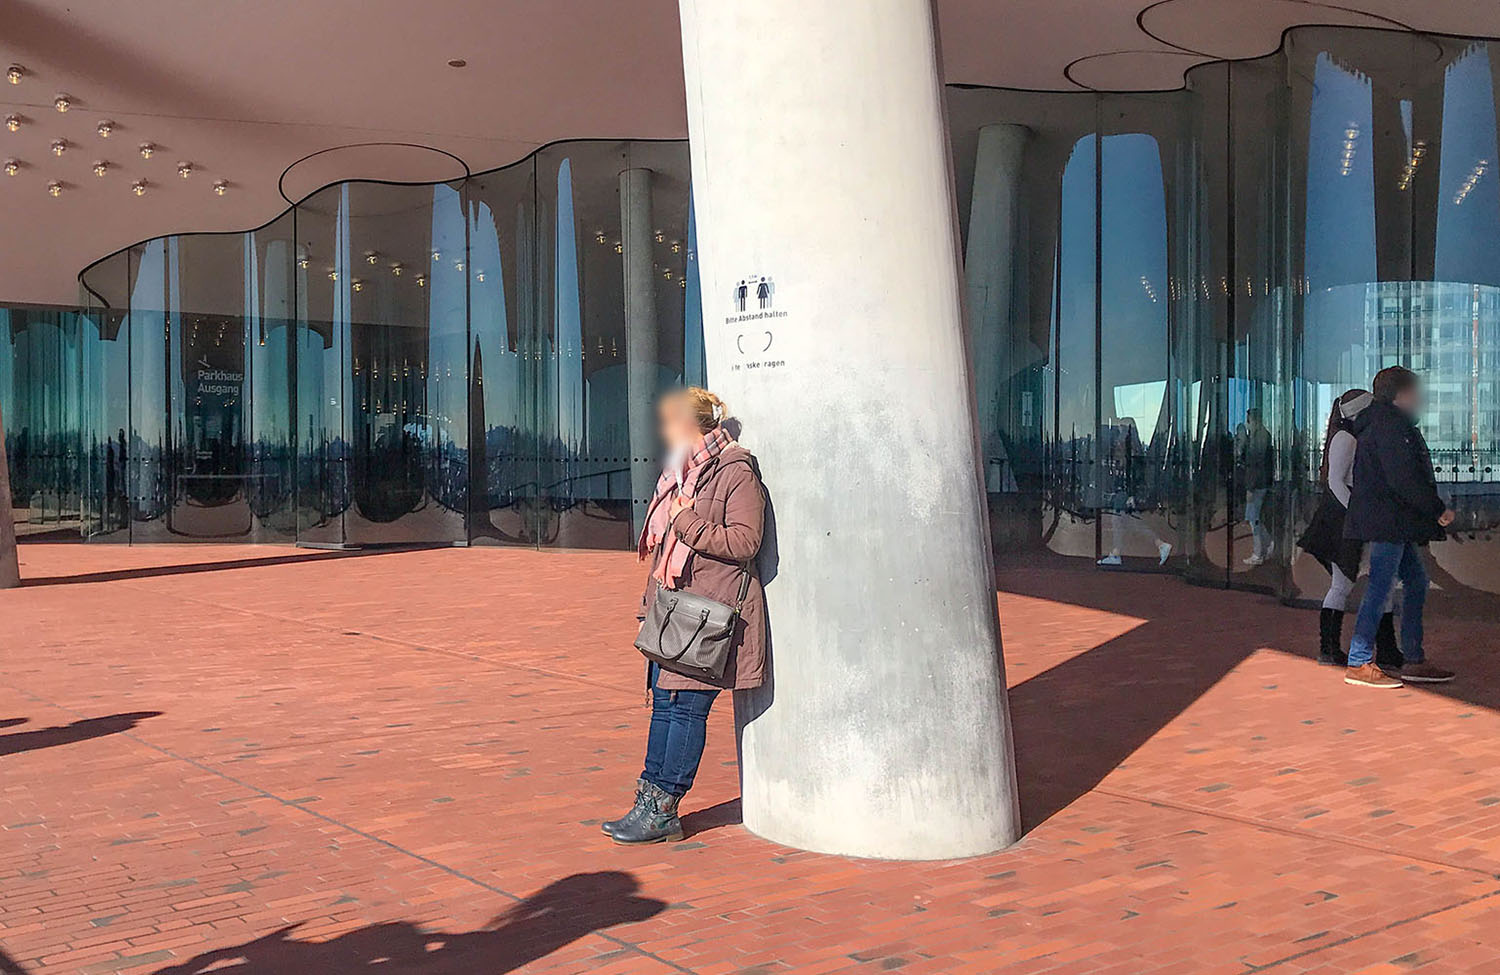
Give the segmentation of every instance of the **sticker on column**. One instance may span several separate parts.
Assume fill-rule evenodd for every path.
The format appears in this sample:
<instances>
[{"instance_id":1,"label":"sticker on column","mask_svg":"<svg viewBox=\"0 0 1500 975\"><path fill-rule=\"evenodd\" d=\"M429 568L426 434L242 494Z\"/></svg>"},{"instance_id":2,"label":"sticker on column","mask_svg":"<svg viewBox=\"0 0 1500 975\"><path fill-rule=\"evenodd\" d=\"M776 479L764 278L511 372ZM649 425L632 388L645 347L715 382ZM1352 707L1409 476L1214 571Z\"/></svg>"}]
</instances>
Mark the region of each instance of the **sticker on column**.
<instances>
[{"instance_id":1,"label":"sticker on column","mask_svg":"<svg viewBox=\"0 0 1500 975\"><path fill-rule=\"evenodd\" d=\"M734 345L741 361L731 364L731 371L742 371L779 368L785 365L785 361L775 356L776 332L780 319L787 318L787 312L777 307L776 283L773 276L756 272L738 279L731 290L730 299L731 314L725 317L725 326L730 326Z\"/></svg>"}]
</instances>

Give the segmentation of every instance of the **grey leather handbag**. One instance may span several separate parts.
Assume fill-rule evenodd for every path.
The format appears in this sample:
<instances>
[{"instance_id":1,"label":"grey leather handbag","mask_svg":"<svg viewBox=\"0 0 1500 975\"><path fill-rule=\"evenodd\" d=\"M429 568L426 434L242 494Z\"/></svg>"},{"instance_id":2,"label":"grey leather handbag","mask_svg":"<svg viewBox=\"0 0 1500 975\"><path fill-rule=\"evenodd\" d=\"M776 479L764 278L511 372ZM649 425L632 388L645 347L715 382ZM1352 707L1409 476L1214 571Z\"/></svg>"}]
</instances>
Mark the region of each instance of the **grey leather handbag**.
<instances>
[{"instance_id":1,"label":"grey leather handbag","mask_svg":"<svg viewBox=\"0 0 1500 975\"><path fill-rule=\"evenodd\" d=\"M710 683L722 682L730 659L733 637L750 584L750 571L747 563L743 568L736 606L732 607L700 595L658 586L634 645L646 658L668 671Z\"/></svg>"}]
</instances>

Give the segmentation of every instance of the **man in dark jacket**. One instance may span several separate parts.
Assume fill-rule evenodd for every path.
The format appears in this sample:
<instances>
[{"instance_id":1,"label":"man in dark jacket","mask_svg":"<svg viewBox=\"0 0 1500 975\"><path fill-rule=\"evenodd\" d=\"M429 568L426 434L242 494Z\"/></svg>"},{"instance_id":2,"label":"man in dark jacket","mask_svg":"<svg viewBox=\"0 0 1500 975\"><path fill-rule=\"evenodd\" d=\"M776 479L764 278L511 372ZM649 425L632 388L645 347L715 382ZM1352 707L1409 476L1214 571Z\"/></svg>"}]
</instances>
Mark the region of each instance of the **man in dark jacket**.
<instances>
[{"instance_id":1,"label":"man in dark jacket","mask_svg":"<svg viewBox=\"0 0 1500 975\"><path fill-rule=\"evenodd\" d=\"M1368 543L1370 566L1369 583L1358 614L1345 679L1347 683L1375 687L1398 687L1404 682L1438 683L1452 680L1455 674L1426 662L1423 649L1423 609L1429 582L1419 546L1442 539L1454 515L1438 492L1429 450L1414 421L1422 406L1422 387L1414 372L1399 366L1382 370L1373 381L1374 402L1356 417L1353 428L1357 441L1351 498L1345 520L1345 536ZM1403 583L1402 652L1406 661L1398 677L1382 672L1372 663L1374 641L1384 608L1397 577Z\"/></svg>"}]
</instances>

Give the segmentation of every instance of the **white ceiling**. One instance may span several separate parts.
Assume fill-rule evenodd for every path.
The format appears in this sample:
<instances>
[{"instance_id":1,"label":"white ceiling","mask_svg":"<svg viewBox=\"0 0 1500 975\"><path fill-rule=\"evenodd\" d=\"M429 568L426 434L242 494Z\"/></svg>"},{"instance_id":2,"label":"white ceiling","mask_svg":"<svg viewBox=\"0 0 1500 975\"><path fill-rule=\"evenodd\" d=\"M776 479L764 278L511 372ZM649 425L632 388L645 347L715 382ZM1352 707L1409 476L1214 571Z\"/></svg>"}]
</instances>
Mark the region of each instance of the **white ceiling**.
<instances>
[{"instance_id":1,"label":"white ceiling","mask_svg":"<svg viewBox=\"0 0 1500 975\"><path fill-rule=\"evenodd\" d=\"M27 72L18 87L0 83L0 115L19 114L25 122L14 135L0 128L0 157L22 162L18 175L0 180L0 301L69 304L77 299L76 272L94 259L151 236L175 232L246 229L284 210L277 179L299 159L331 148L366 143L417 143L459 156L474 172L512 162L541 144L565 138L677 138L686 134L675 0L422 0L0 0L0 69L14 61ZM1500 35L1500 2L1489 0L1354 0L1333 4L1286 0L937 0L947 79L956 83L1039 89L1155 89L1181 86L1183 70L1206 59L1270 53L1285 28L1302 22L1401 26L1463 34ZM335 178L394 175L410 166L413 179L444 171L426 153L328 152L296 169L295 192ZM58 92L71 96L71 110L61 115L51 105ZM109 140L94 131L104 118L116 123ZM148 161L136 149L144 141L159 147ZM61 158L48 151L56 138L69 143ZM144 197L129 192L137 178L149 183ZM179 160L193 164L189 179L175 174ZM102 179L92 173L97 159L110 163ZM64 187L56 199L45 188L54 179ZM229 185L223 197L211 190L220 178Z\"/></svg>"}]
</instances>

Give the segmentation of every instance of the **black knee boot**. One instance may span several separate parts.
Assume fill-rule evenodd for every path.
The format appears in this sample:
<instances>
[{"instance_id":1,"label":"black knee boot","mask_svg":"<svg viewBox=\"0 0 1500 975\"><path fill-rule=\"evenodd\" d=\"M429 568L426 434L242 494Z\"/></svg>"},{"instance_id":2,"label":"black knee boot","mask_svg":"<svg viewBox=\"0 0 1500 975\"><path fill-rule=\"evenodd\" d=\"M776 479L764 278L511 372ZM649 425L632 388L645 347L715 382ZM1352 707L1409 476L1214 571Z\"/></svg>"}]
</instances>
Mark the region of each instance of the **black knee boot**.
<instances>
[{"instance_id":1,"label":"black knee boot","mask_svg":"<svg viewBox=\"0 0 1500 975\"><path fill-rule=\"evenodd\" d=\"M1320 613L1320 638L1318 663L1333 666L1347 666L1348 662L1347 654L1342 647L1342 634L1344 615L1342 611L1323 607Z\"/></svg>"},{"instance_id":2,"label":"black knee boot","mask_svg":"<svg viewBox=\"0 0 1500 975\"><path fill-rule=\"evenodd\" d=\"M614 836L619 829L632 827L646 812L644 797L647 784L645 779L638 780L634 805L625 815L616 820L606 821L601 824L601 831L607 835Z\"/></svg>"},{"instance_id":3,"label":"black knee boot","mask_svg":"<svg viewBox=\"0 0 1500 975\"><path fill-rule=\"evenodd\" d=\"M1399 673L1405 662L1404 656L1399 646L1393 613L1385 613L1381 618L1377 631L1375 645L1375 663L1381 670Z\"/></svg>"},{"instance_id":4,"label":"black knee boot","mask_svg":"<svg viewBox=\"0 0 1500 975\"><path fill-rule=\"evenodd\" d=\"M683 828L677 813L679 798L671 795L648 781L643 785L642 802L644 809L643 814L632 823L622 823L610 834L615 843L625 845L646 844L683 839Z\"/></svg>"}]
</instances>

